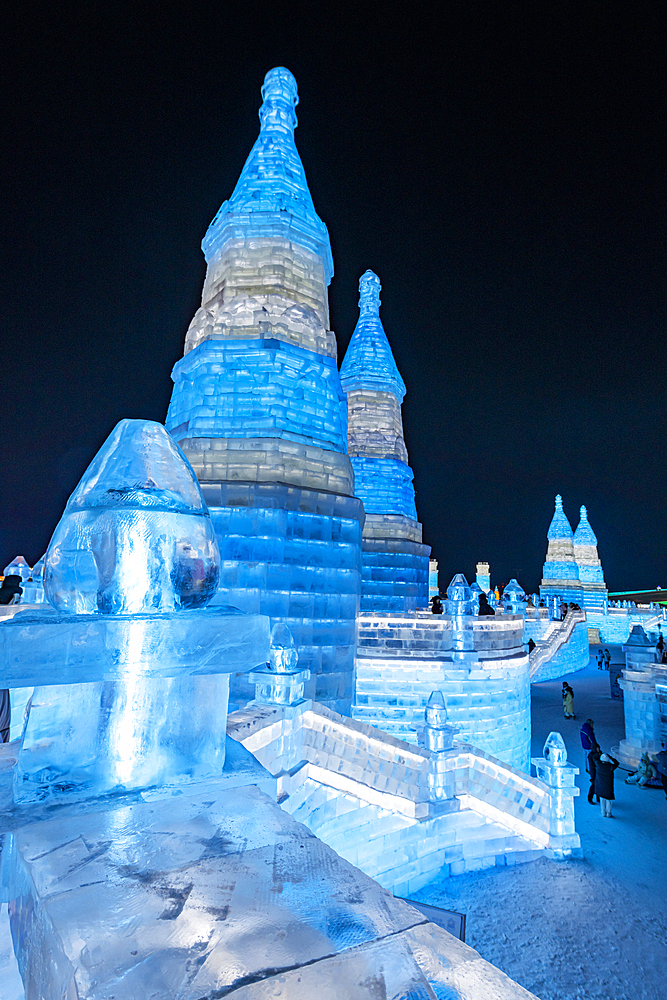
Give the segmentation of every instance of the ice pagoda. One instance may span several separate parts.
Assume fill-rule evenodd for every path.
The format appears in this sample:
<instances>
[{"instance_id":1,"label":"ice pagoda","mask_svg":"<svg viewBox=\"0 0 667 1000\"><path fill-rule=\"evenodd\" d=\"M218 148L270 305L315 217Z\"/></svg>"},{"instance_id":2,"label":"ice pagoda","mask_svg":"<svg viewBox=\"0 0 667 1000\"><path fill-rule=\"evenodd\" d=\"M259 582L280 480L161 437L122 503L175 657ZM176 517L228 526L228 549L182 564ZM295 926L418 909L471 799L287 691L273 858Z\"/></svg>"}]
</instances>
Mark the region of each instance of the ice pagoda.
<instances>
[{"instance_id":1,"label":"ice pagoda","mask_svg":"<svg viewBox=\"0 0 667 1000\"><path fill-rule=\"evenodd\" d=\"M280 66L265 75L259 133L230 199L224 202L201 243L208 266L201 304L187 332L184 357L173 368L174 387L166 424L196 471L215 527L222 560L219 600L248 612L258 612L289 626L296 642L302 667L312 672L308 695L339 711L349 712L354 672L355 624L361 588L361 533L364 515L361 500L355 497L353 468L347 453L347 405L337 367L336 335L329 329L328 288L334 269L327 227L317 216L294 139L298 98L295 78ZM231 705L253 698L253 687L241 677L232 682Z\"/></svg>"}]
</instances>

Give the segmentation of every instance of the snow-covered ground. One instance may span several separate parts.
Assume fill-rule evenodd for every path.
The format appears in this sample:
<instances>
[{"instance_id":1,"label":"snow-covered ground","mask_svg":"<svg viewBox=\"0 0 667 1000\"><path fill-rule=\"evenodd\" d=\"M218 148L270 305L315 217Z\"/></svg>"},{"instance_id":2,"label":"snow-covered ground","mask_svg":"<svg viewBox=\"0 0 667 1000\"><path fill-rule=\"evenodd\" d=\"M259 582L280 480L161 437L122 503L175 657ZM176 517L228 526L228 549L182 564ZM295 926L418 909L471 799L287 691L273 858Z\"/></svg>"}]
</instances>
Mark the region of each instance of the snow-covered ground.
<instances>
[{"instance_id":1,"label":"snow-covered ground","mask_svg":"<svg viewBox=\"0 0 667 1000\"><path fill-rule=\"evenodd\" d=\"M576 825L582 841L583 858L565 862L543 860L510 868L497 868L432 883L414 898L467 914L466 943L542 1000L667 1000L667 802L661 788L644 790L624 783L627 772L617 769L612 819L601 818L599 806L587 803L588 777L578 775L581 794L575 801ZM571 762L583 770L579 732L582 722L591 716L602 750L610 750L624 735L622 702L610 700L608 673L598 671L594 660L586 670L532 687L532 756L540 756L547 733L555 729L563 735ZM576 720L564 720L560 695L562 680L567 679L574 689ZM620 647L611 647L614 661L623 659Z\"/></svg>"}]
</instances>

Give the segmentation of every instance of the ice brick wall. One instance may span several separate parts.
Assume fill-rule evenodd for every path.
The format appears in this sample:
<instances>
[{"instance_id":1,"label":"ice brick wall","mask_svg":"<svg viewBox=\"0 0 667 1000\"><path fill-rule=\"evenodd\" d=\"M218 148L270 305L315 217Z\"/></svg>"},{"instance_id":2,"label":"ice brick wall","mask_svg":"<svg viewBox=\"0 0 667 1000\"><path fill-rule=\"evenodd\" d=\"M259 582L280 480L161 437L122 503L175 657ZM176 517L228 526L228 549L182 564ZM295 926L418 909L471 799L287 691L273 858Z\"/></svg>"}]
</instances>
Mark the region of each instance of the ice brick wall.
<instances>
[{"instance_id":1,"label":"ice brick wall","mask_svg":"<svg viewBox=\"0 0 667 1000\"><path fill-rule=\"evenodd\" d=\"M588 636L588 626L584 612L569 612L564 622L553 623L554 627L537 645L530 656L531 682L537 682L551 680L584 669L588 666L590 656Z\"/></svg>"},{"instance_id":2,"label":"ice brick wall","mask_svg":"<svg viewBox=\"0 0 667 1000\"><path fill-rule=\"evenodd\" d=\"M460 728L462 738L512 765L527 771L529 767L530 729L530 691L529 660L522 638L523 621L520 615L499 615L487 618L468 616L457 619L454 627L450 616L425 613L401 614L362 612L359 617L354 717L410 742L417 740L414 729L423 719L423 713L431 691L440 689L444 694L449 720Z\"/></svg>"},{"instance_id":3,"label":"ice brick wall","mask_svg":"<svg viewBox=\"0 0 667 1000\"><path fill-rule=\"evenodd\" d=\"M203 487L223 557L219 600L246 610L257 610L289 625L297 642L301 665L311 671L310 694L343 711L349 711L353 687L355 620L361 587L361 532L364 518L362 502L354 496L354 473L347 453L347 406L336 365L336 338L329 328L328 287L334 270L327 227L317 216L295 142L297 87L291 72L281 67L267 73L262 93L259 134L230 199L221 206L202 243L208 266L201 304L187 332L184 357L173 367L174 388L166 424L189 459ZM241 705L252 693L241 676L231 681L231 705Z\"/></svg>"},{"instance_id":4,"label":"ice brick wall","mask_svg":"<svg viewBox=\"0 0 667 1000\"><path fill-rule=\"evenodd\" d=\"M368 269L360 279L360 316L341 367L341 381L348 398L348 449L355 475L355 493L363 502L367 518L363 535L363 572L361 610L413 611L428 604L430 548L422 543L421 526L418 522L412 471L409 465L403 434L401 407L405 389L379 316L381 286L377 275Z\"/></svg>"}]
</instances>

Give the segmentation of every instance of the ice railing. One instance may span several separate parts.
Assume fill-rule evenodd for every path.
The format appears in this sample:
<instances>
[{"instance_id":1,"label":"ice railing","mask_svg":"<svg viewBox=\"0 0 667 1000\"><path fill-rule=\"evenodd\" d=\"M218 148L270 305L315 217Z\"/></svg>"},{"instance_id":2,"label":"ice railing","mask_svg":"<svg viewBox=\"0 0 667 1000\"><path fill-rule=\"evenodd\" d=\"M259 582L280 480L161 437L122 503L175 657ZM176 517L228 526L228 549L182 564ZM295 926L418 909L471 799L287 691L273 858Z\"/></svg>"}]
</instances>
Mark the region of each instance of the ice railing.
<instances>
[{"instance_id":1,"label":"ice railing","mask_svg":"<svg viewBox=\"0 0 667 1000\"><path fill-rule=\"evenodd\" d=\"M535 648L530 655L530 675L532 680L543 665L552 659L563 645L569 641L576 625L586 621L586 612L581 610L577 611L569 610L561 623L555 623L555 627L550 633L547 638L537 643Z\"/></svg>"},{"instance_id":2,"label":"ice railing","mask_svg":"<svg viewBox=\"0 0 667 1000\"><path fill-rule=\"evenodd\" d=\"M390 811L419 820L430 817L428 777L430 753L425 749L403 742L368 725L339 715L322 706L306 702L303 706L283 707L251 704L229 716L227 734L243 744L271 774L279 777L279 796L282 778L288 787L296 774ZM503 825L542 848L548 847L550 842L551 791L546 784L469 745L461 743L446 757L445 770L453 774L455 795L460 805Z\"/></svg>"}]
</instances>

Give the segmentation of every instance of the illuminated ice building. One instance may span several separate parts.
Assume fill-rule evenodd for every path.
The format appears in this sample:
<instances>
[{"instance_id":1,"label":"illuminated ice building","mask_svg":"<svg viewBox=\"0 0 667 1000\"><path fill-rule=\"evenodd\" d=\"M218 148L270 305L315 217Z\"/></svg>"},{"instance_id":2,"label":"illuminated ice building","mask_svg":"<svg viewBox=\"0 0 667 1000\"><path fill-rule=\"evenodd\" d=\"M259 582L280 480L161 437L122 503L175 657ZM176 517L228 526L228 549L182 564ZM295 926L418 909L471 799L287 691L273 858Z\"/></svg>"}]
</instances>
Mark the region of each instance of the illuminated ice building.
<instances>
[{"instance_id":1,"label":"illuminated ice building","mask_svg":"<svg viewBox=\"0 0 667 1000\"><path fill-rule=\"evenodd\" d=\"M261 128L232 195L220 208L201 244L208 264L201 305L187 332L184 357L173 368L174 387L166 424L197 473L214 524L222 558L219 600L287 624L295 636L301 665L312 672L307 694L340 711L350 712L354 669L355 623L361 588L361 534L364 515L361 500L355 496L353 468L347 453L347 406L338 371L336 336L329 328L328 287L334 270L327 228L316 213L295 142L297 84L290 71L279 67L268 72L262 89ZM231 703L242 703L253 697L253 687L240 676L232 680Z\"/></svg>"},{"instance_id":2,"label":"illuminated ice building","mask_svg":"<svg viewBox=\"0 0 667 1000\"><path fill-rule=\"evenodd\" d=\"M568 519L563 510L562 497L558 494L555 499L555 511L547 533L548 545L546 559L543 569L543 577L540 589L540 596L544 598L556 597L579 604L582 604L582 594L574 548L574 538L572 529Z\"/></svg>"},{"instance_id":3,"label":"illuminated ice building","mask_svg":"<svg viewBox=\"0 0 667 1000\"><path fill-rule=\"evenodd\" d=\"M429 595L429 565L430 547L422 544L422 527L417 518L413 480L403 434L401 406L406 390L398 370L379 315L381 285L377 275L368 269L359 280L360 316L341 367L341 381L348 400L348 449L355 475L355 493L363 502L366 517L363 532L361 610L413 611L427 606Z\"/></svg>"}]
</instances>

